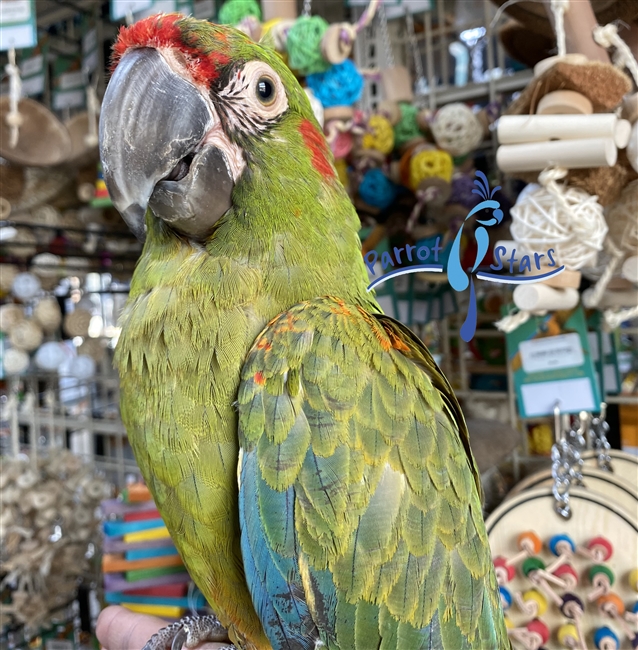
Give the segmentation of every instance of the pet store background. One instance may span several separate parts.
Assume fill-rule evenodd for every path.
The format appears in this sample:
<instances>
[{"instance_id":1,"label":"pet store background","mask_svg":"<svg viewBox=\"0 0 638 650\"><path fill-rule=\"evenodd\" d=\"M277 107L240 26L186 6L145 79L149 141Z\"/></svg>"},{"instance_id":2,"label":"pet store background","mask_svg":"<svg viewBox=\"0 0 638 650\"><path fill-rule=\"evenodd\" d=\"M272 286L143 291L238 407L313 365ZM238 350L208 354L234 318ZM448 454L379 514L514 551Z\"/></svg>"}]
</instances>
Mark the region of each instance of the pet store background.
<instances>
[{"instance_id":1,"label":"pet store background","mask_svg":"<svg viewBox=\"0 0 638 650\"><path fill-rule=\"evenodd\" d=\"M3 69L0 103L0 648L94 648L93 627L99 608L109 602L172 619L206 606L189 578L136 467L118 412L118 381L111 364L119 332L117 321L141 247L112 206L98 167L97 128L110 48L119 27L153 13L176 11L235 26L277 50L303 84L332 149L338 173L361 217L363 252L378 260L371 279L420 262L399 253L407 246L442 246L441 261L446 265L459 229L461 267L498 275L495 282L473 278L478 308L476 335L466 344L459 334L468 309L469 292L455 293L444 273L409 272L380 284L376 294L385 311L410 326L427 344L461 400L485 489L485 516L514 648L628 648L637 646L638 536L638 135L638 3L620 0L510 2L482 0L305 0L110 0L0 0L0 46ZM482 213L466 218L483 197L478 171L485 175L503 216L489 231L490 247L481 260L474 233ZM511 283L512 278L550 272L549 249L566 271L545 281Z\"/></svg>"}]
</instances>

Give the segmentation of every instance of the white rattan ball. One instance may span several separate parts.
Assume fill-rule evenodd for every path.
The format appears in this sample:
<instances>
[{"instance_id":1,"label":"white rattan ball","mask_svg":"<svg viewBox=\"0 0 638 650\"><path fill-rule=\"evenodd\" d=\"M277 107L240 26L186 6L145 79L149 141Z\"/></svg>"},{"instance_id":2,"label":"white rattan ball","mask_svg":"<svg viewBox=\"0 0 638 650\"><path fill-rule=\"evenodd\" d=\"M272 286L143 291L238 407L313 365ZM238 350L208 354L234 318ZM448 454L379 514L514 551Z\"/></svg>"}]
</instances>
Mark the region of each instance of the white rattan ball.
<instances>
[{"instance_id":1,"label":"white rattan ball","mask_svg":"<svg viewBox=\"0 0 638 650\"><path fill-rule=\"evenodd\" d=\"M29 366L29 356L24 351L17 349L9 349L4 352L3 363L4 370L7 375L17 375L21 374L27 370Z\"/></svg>"},{"instance_id":2,"label":"white rattan ball","mask_svg":"<svg viewBox=\"0 0 638 650\"><path fill-rule=\"evenodd\" d=\"M606 209L605 216L609 231L608 236L614 246L630 255L638 255L638 180L634 180L625 187L617 201Z\"/></svg>"},{"instance_id":3,"label":"white rattan ball","mask_svg":"<svg viewBox=\"0 0 638 650\"><path fill-rule=\"evenodd\" d=\"M62 321L62 314L58 303L56 299L51 297L47 297L38 301L33 313L34 318L45 332L54 332L59 328Z\"/></svg>"},{"instance_id":4,"label":"white rattan ball","mask_svg":"<svg viewBox=\"0 0 638 650\"><path fill-rule=\"evenodd\" d=\"M568 188L562 191L564 206L556 194L541 186L537 186L519 197L516 204L510 211L512 218L511 233L515 241L530 251L545 254L551 247L555 252L554 257L569 269L574 270L595 264L597 253L602 249L607 230L602 207L598 202L596 196L592 196L580 189Z\"/></svg>"},{"instance_id":5,"label":"white rattan ball","mask_svg":"<svg viewBox=\"0 0 638 650\"><path fill-rule=\"evenodd\" d=\"M25 319L24 310L20 305L11 303L0 306L0 331L8 334L17 324Z\"/></svg>"},{"instance_id":6,"label":"white rattan ball","mask_svg":"<svg viewBox=\"0 0 638 650\"><path fill-rule=\"evenodd\" d=\"M84 309L80 308L66 315L64 319L64 329L70 337L80 336L85 338L88 334L88 331L91 319L91 313Z\"/></svg>"},{"instance_id":7,"label":"white rattan ball","mask_svg":"<svg viewBox=\"0 0 638 650\"><path fill-rule=\"evenodd\" d=\"M94 376L96 372L96 363L92 358L86 355L79 355L71 361L68 371L69 375L79 380L87 380Z\"/></svg>"},{"instance_id":8,"label":"white rattan ball","mask_svg":"<svg viewBox=\"0 0 638 650\"><path fill-rule=\"evenodd\" d=\"M36 349L41 345L43 337L43 333L38 324L30 320L25 320L16 324L11 330L9 337L12 346L18 349L30 352Z\"/></svg>"},{"instance_id":9,"label":"white rattan ball","mask_svg":"<svg viewBox=\"0 0 638 650\"><path fill-rule=\"evenodd\" d=\"M61 343L52 341L45 343L39 347L35 355L35 364L41 369L47 371L55 371L63 364L67 357L66 351Z\"/></svg>"},{"instance_id":10,"label":"white rattan ball","mask_svg":"<svg viewBox=\"0 0 638 650\"><path fill-rule=\"evenodd\" d=\"M33 273L21 273L16 276L12 285L12 292L15 297L23 301L27 301L35 297L41 290L41 284L38 278Z\"/></svg>"},{"instance_id":11,"label":"white rattan ball","mask_svg":"<svg viewBox=\"0 0 638 650\"><path fill-rule=\"evenodd\" d=\"M15 278L19 273L19 270L17 266L10 264L0 264L0 292L5 293L10 292Z\"/></svg>"},{"instance_id":12,"label":"white rattan ball","mask_svg":"<svg viewBox=\"0 0 638 650\"><path fill-rule=\"evenodd\" d=\"M454 156L461 156L473 151L483 140L483 129L481 123L469 107L461 103L453 103L442 107L436 114L430 126L433 135L438 146Z\"/></svg>"},{"instance_id":13,"label":"white rattan ball","mask_svg":"<svg viewBox=\"0 0 638 650\"><path fill-rule=\"evenodd\" d=\"M629 142L626 149L626 153L630 164L634 170L634 171L638 172L638 122L635 122L632 127L630 138Z\"/></svg>"}]
</instances>

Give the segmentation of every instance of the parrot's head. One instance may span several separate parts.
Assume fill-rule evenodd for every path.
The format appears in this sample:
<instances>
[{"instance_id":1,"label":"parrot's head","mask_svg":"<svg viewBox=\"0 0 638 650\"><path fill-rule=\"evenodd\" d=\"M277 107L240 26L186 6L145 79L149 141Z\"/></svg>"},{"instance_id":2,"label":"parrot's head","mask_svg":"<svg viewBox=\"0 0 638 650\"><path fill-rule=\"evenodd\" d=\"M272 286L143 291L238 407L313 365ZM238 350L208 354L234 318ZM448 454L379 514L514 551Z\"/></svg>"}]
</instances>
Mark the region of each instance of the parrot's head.
<instances>
[{"instance_id":1,"label":"parrot's head","mask_svg":"<svg viewBox=\"0 0 638 650\"><path fill-rule=\"evenodd\" d=\"M296 79L275 51L257 44L236 29L174 14L157 15L122 29L114 48L112 74L103 102L100 121L100 151L105 181L114 204L137 237L144 238L147 230L147 219L156 220L180 237L201 241L212 237L221 223L235 217L257 221L267 213L269 219L297 219L309 204L319 204L328 188L330 194L348 199L335 174L331 153L312 111L308 98ZM263 225L273 231L273 223Z\"/></svg>"}]
</instances>

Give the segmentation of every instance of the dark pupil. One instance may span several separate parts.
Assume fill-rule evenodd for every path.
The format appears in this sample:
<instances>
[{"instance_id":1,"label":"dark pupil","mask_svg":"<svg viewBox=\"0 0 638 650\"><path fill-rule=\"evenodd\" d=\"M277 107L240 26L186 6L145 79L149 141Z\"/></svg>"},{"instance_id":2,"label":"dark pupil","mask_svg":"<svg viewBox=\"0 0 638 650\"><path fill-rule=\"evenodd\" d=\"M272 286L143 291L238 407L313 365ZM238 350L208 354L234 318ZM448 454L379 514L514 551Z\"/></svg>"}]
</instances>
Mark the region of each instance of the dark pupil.
<instances>
[{"instance_id":1,"label":"dark pupil","mask_svg":"<svg viewBox=\"0 0 638 650\"><path fill-rule=\"evenodd\" d=\"M257 88L259 96L262 100L268 100L272 98L273 92L273 86L271 82L266 79L259 79Z\"/></svg>"}]
</instances>

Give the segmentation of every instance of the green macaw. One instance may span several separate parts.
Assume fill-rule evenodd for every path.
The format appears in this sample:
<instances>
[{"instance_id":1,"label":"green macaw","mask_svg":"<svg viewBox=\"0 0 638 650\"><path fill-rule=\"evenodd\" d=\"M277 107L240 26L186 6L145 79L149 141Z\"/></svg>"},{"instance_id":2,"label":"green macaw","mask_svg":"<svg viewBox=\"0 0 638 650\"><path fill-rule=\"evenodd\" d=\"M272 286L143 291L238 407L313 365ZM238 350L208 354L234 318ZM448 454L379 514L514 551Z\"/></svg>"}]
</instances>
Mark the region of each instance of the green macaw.
<instances>
[{"instance_id":1,"label":"green macaw","mask_svg":"<svg viewBox=\"0 0 638 650\"><path fill-rule=\"evenodd\" d=\"M115 357L121 378L121 412L138 464L187 568L237 648L255 650L336 650L501 649L509 646L481 510L479 480L462 414L452 389L421 342L404 326L384 315L368 288L355 211L337 176L332 156L303 90L279 56L234 29L176 15L153 16L122 30L114 49L114 70L102 106L99 143L105 179L114 203L130 226L145 242L133 279ZM174 625L147 647L167 647L178 628L194 642L202 639L195 624Z\"/></svg>"}]
</instances>

